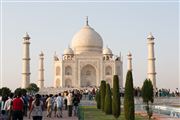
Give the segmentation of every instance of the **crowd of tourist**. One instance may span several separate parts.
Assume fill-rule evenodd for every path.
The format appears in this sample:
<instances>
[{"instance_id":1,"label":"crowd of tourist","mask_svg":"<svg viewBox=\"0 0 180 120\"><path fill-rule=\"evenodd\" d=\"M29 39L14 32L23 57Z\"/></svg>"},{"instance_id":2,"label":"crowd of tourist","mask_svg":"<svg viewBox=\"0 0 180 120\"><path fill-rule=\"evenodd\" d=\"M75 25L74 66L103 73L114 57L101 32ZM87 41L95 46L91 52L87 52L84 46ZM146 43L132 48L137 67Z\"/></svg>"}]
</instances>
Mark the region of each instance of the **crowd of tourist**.
<instances>
[{"instance_id":1,"label":"crowd of tourist","mask_svg":"<svg viewBox=\"0 0 180 120\"><path fill-rule=\"evenodd\" d=\"M39 95L41 94L31 95L21 94L20 92L16 94L11 93L8 97L1 97L0 95L0 112L1 110L0 116L0 120L23 120L23 117L33 118L33 120L42 120L43 118L43 111L46 111L46 117L50 117L48 118L55 117L59 118L63 117L63 110L67 110L68 115L69 117L74 116L72 115L77 116L78 107L81 99L89 100L93 100L95 99L96 91L98 88L93 88L89 89L83 89L79 90L75 89L74 90L64 91L55 95L52 94L48 95ZM175 88L177 89L173 92L172 92L168 89L156 89L155 94L156 97L167 97L165 96L171 97L180 96L180 94L178 88ZM139 87L135 87L137 88L134 88L134 96L137 97L141 97L141 90ZM123 98L124 94L124 89L120 89L120 94Z\"/></svg>"},{"instance_id":2,"label":"crowd of tourist","mask_svg":"<svg viewBox=\"0 0 180 120\"><path fill-rule=\"evenodd\" d=\"M157 88L156 92L156 96L163 97L167 97L165 96L170 97L176 97L180 96L180 94L178 88L175 89L177 90L172 91L169 89L160 89L158 90Z\"/></svg>"},{"instance_id":3,"label":"crowd of tourist","mask_svg":"<svg viewBox=\"0 0 180 120\"><path fill-rule=\"evenodd\" d=\"M0 116L0 120L23 120L23 117L33 118L33 120L42 120L43 118L43 111L46 111L46 116L50 118L53 116L53 117L57 117L59 118L63 117L63 110L67 110L68 114L69 117L76 116L77 116L78 108L80 101L84 92L82 93L78 90L75 90L71 91L65 91L61 93L55 95L49 94L51 95L42 95L38 94L34 95L25 95L27 94L21 95L21 93L20 92L16 94L11 93L8 97L0 97L0 109L1 113Z\"/></svg>"},{"instance_id":4,"label":"crowd of tourist","mask_svg":"<svg viewBox=\"0 0 180 120\"><path fill-rule=\"evenodd\" d=\"M155 96L156 97L179 97L180 96L180 92L179 91L177 87L174 91L172 91L169 89L162 89L164 88L160 89L156 88L156 90L154 90ZM135 87L134 90L134 96L137 97L141 97L141 93L142 95L140 87ZM124 88L120 88L120 94L122 98L124 95Z\"/></svg>"}]
</instances>

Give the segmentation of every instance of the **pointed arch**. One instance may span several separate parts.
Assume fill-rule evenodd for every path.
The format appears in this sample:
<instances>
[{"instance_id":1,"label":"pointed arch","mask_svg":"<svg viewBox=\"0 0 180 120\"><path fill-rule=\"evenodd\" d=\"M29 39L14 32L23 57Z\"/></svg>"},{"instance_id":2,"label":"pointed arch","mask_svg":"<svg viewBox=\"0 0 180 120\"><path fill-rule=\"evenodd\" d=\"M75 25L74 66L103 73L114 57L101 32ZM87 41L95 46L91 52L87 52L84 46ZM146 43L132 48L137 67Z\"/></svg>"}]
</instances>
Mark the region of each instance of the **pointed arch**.
<instances>
[{"instance_id":1,"label":"pointed arch","mask_svg":"<svg viewBox=\"0 0 180 120\"><path fill-rule=\"evenodd\" d=\"M81 73L81 87L96 86L96 71L95 67L89 64L87 66L86 64L83 68L82 66Z\"/></svg>"},{"instance_id":2,"label":"pointed arch","mask_svg":"<svg viewBox=\"0 0 180 120\"><path fill-rule=\"evenodd\" d=\"M112 75L112 67L111 66L107 66L105 69L105 75Z\"/></svg>"},{"instance_id":3,"label":"pointed arch","mask_svg":"<svg viewBox=\"0 0 180 120\"><path fill-rule=\"evenodd\" d=\"M65 75L72 75L72 70L71 66L66 66L65 69Z\"/></svg>"}]
</instances>

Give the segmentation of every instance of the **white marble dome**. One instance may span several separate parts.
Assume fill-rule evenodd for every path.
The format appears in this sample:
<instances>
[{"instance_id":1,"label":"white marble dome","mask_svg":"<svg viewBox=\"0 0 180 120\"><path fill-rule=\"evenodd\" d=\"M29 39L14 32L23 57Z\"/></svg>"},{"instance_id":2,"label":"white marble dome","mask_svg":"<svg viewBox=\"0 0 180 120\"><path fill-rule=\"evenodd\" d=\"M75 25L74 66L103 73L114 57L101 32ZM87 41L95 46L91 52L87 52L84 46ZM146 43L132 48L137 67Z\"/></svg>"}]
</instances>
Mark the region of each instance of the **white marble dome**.
<instances>
[{"instance_id":1,"label":"white marble dome","mask_svg":"<svg viewBox=\"0 0 180 120\"><path fill-rule=\"evenodd\" d=\"M103 54L110 55L112 55L112 52L110 48L107 47L103 49Z\"/></svg>"},{"instance_id":2,"label":"white marble dome","mask_svg":"<svg viewBox=\"0 0 180 120\"><path fill-rule=\"evenodd\" d=\"M80 30L80 31L75 34L72 40L71 44L73 51L74 49L75 54L88 53L102 53L103 43L103 41L100 35L92 28L87 24Z\"/></svg>"},{"instance_id":3,"label":"white marble dome","mask_svg":"<svg viewBox=\"0 0 180 120\"><path fill-rule=\"evenodd\" d=\"M65 55L68 54L74 54L73 50L69 47L65 49L63 54Z\"/></svg>"}]
</instances>

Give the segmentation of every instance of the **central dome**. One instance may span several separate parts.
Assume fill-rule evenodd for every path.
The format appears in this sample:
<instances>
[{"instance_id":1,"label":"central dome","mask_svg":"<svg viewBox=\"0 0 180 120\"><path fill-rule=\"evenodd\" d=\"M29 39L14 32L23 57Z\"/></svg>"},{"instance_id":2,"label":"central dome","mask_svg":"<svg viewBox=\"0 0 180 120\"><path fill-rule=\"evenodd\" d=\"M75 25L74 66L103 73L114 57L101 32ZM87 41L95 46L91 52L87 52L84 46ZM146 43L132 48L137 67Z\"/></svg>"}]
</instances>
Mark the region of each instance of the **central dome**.
<instances>
[{"instance_id":1,"label":"central dome","mask_svg":"<svg viewBox=\"0 0 180 120\"><path fill-rule=\"evenodd\" d=\"M75 54L88 53L102 53L103 43L103 41L100 35L92 28L88 25L88 21L86 21L86 25L78 32L75 34L72 40L71 46L75 53Z\"/></svg>"}]
</instances>

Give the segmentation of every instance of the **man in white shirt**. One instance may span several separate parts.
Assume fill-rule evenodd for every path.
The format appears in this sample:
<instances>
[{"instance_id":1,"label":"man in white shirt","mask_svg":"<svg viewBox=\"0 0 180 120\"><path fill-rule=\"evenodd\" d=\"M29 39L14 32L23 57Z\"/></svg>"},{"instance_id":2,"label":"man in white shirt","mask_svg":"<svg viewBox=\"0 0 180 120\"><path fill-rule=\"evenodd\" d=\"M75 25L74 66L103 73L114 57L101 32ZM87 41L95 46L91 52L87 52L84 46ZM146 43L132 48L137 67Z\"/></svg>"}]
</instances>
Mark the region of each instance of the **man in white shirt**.
<instances>
[{"instance_id":1,"label":"man in white shirt","mask_svg":"<svg viewBox=\"0 0 180 120\"><path fill-rule=\"evenodd\" d=\"M73 98L72 93L69 93L67 97L67 101L68 111L68 116L71 117L72 116L72 112L73 102Z\"/></svg>"},{"instance_id":2,"label":"man in white shirt","mask_svg":"<svg viewBox=\"0 0 180 120\"><path fill-rule=\"evenodd\" d=\"M12 116L12 103L13 93L11 93L8 99L8 101L7 99L4 106L4 110L7 112L8 118L8 120L11 120Z\"/></svg>"}]
</instances>

